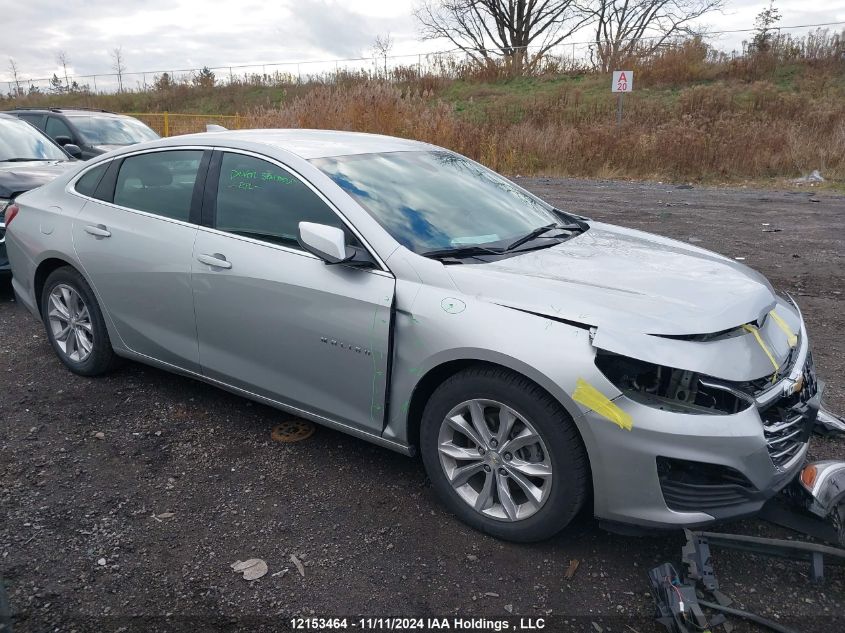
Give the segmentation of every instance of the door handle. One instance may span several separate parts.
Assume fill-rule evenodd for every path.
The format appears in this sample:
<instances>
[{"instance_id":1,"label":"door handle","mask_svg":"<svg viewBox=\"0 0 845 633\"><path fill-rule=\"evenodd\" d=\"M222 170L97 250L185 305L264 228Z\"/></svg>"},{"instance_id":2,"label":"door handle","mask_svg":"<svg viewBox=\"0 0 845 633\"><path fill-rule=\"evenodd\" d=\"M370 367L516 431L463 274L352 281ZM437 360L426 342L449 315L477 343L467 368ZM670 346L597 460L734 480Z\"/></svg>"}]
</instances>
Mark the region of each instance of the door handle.
<instances>
[{"instance_id":1,"label":"door handle","mask_svg":"<svg viewBox=\"0 0 845 633\"><path fill-rule=\"evenodd\" d=\"M218 268L228 269L232 269L232 264L226 260L224 255L217 253L212 254L201 254L197 256L197 260L207 265Z\"/></svg>"},{"instance_id":2,"label":"door handle","mask_svg":"<svg viewBox=\"0 0 845 633\"><path fill-rule=\"evenodd\" d=\"M88 225L84 227L85 232L97 237L103 237L103 238L111 236L111 232L107 230L106 226L102 224L95 225Z\"/></svg>"}]
</instances>

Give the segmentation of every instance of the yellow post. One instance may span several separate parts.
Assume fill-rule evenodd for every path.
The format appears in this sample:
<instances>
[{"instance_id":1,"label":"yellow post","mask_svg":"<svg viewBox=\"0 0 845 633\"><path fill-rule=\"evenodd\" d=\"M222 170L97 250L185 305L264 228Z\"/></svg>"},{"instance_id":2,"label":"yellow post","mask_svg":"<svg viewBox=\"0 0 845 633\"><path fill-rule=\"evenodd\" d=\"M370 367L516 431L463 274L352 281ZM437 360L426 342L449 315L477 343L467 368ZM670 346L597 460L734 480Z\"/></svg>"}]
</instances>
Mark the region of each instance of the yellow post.
<instances>
[{"instance_id":1,"label":"yellow post","mask_svg":"<svg viewBox=\"0 0 845 633\"><path fill-rule=\"evenodd\" d=\"M168 112L166 111L165 110L163 120L164 118L163 125L163 136L168 138L169 134L169 121Z\"/></svg>"}]
</instances>

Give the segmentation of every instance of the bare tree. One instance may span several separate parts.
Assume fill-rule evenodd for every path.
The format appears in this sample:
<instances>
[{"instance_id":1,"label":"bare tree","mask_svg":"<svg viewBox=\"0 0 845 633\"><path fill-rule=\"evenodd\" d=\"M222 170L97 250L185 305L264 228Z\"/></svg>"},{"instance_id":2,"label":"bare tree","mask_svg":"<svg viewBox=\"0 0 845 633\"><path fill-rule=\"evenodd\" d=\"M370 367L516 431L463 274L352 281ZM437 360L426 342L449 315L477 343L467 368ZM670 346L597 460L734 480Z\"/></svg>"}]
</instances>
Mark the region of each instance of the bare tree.
<instances>
[{"instance_id":1,"label":"bare tree","mask_svg":"<svg viewBox=\"0 0 845 633\"><path fill-rule=\"evenodd\" d=\"M65 83L65 87L66 91L70 92L70 84L67 71L67 67L70 62L69 58L65 50L61 50L57 52L56 57L57 63L62 66L64 75Z\"/></svg>"},{"instance_id":2,"label":"bare tree","mask_svg":"<svg viewBox=\"0 0 845 633\"><path fill-rule=\"evenodd\" d=\"M646 55L654 52L672 37L679 35L700 35L691 22L708 13L723 9L725 0L586 0L581 7L592 14L594 22L594 43L597 66L604 71L610 71L622 59L636 50Z\"/></svg>"},{"instance_id":3,"label":"bare tree","mask_svg":"<svg viewBox=\"0 0 845 633\"><path fill-rule=\"evenodd\" d=\"M423 39L447 39L476 62L483 64L490 63L495 55L502 55L516 73L532 70L549 50L562 42L590 19L590 13L577 5L575 0L426 0L413 11L421 27Z\"/></svg>"},{"instance_id":4,"label":"bare tree","mask_svg":"<svg viewBox=\"0 0 845 633\"><path fill-rule=\"evenodd\" d=\"M18 69L16 62L13 58L9 57L9 69L12 75L15 86L15 92L14 96L18 97L23 95L23 90L22 90L19 78Z\"/></svg>"},{"instance_id":5,"label":"bare tree","mask_svg":"<svg viewBox=\"0 0 845 633\"><path fill-rule=\"evenodd\" d=\"M373 43L372 48L373 55L377 58L380 57L383 59L384 67L384 71L385 79L387 76L387 60L390 52L391 52L394 43L389 32L385 36L377 35Z\"/></svg>"},{"instance_id":6,"label":"bare tree","mask_svg":"<svg viewBox=\"0 0 845 633\"><path fill-rule=\"evenodd\" d=\"M110 53L113 63L112 67L118 78L118 91L123 93L123 75L126 69L125 62L122 51L122 47L116 47Z\"/></svg>"}]
</instances>

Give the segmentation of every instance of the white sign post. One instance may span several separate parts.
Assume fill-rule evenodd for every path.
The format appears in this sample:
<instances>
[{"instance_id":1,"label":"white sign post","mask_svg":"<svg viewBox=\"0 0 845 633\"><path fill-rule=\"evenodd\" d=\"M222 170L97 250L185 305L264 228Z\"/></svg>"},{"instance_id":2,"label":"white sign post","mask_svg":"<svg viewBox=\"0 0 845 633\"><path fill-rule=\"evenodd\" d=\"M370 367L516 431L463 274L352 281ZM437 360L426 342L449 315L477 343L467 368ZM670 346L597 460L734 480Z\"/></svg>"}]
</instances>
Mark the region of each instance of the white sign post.
<instances>
[{"instance_id":1,"label":"white sign post","mask_svg":"<svg viewBox=\"0 0 845 633\"><path fill-rule=\"evenodd\" d=\"M633 91L633 71L614 71L613 73L611 89L613 93L618 93L617 106L617 125L621 124L623 105L623 97L624 93Z\"/></svg>"}]
</instances>

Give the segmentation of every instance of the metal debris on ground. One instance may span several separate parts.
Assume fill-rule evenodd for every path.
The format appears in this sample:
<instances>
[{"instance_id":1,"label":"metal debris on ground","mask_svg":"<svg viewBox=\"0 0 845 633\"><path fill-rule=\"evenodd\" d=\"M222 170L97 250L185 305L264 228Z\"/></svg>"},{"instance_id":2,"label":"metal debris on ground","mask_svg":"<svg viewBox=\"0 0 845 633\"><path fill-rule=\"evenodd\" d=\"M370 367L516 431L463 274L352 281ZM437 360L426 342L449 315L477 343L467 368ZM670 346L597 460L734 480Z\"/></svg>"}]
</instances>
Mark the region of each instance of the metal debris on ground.
<instances>
[{"instance_id":1,"label":"metal debris on ground","mask_svg":"<svg viewBox=\"0 0 845 633\"><path fill-rule=\"evenodd\" d=\"M813 429L816 434L825 436L845 434L845 417L834 414L822 406L819 410L816 418L815 425Z\"/></svg>"},{"instance_id":2,"label":"metal debris on ground","mask_svg":"<svg viewBox=\"0 0 845 633\"><path fill-rule=\"evenodd\" d=\"M292 418L281 423L272 428L271 433L271 439L278 442L291 443L304 440L312 436L315 431L315 424L307 420L296 418Z\"/></svg>"},{"instance_id":3,"label":"metal debris on ground","mask_svg":"<svg viewBox=\"0 0 845 633\"><path fill-rule=\"evenodd\" d=\"M686 583L671 563L664 563L649 572L648 576L656 607L655 620L672 633L685 633L706 630L725 622L725 616L716 616L709 621L699 605L694 584Z\"/></svg>"},{"instance_id":4,"label":"metal debris on ground","mask_svg":"<svg viewBox=\"0 0 845 633\"><path fill-rule=\"evenodd\" d=\"M305 577L305 571L304 566L300 560L295 554L291 554L290 557L291 562L296 566L297 570L302 577Z\"/></svg>"},{"instance_id":5,"label":"metal debris on ground","mask_svg":"<svg viewBox=\"0 0 845 633\"><path fill-rule=\"evenodd\" d=\"M267 573L268 569L266 562L261 559L250 559L246 561L237 561L230 565L234 572L243 574L244 580L251 581L261 578Z\"/></svg>"},{"instance_id":6,"label":"metal debris on ground","mask_svg":"<svg viewBox=\"0 0 845 633\"><path fill-rule=\"evenodd\" d=\"M809 561L811 566L810 575L812 580L819 581L823 578L823 555L827 555L832 563L845 563L845 550L816 544L731 534L685 531L687 542L682 549L682 560L688 571L684 580L678 575L678 582L689 581L694 592L696 584L714 596L716 603L697 598L697 604L722 613L736 616L782 633L790 633L792 629L763 617L729 606L733 603L730 598L721 592L713 569L710 545L775 557ZM671 602L661 608L661 598L655 593L655 599L658 605L658 622L668 606L670 617L663 622L671 632L675 622ZM654 586L654 569L649 577ZM676 627L674 631L687 631ZM709 624L714 625L714 618ZM726 629L730 623L725 622Z\"/></svg>"}]
</instances>

